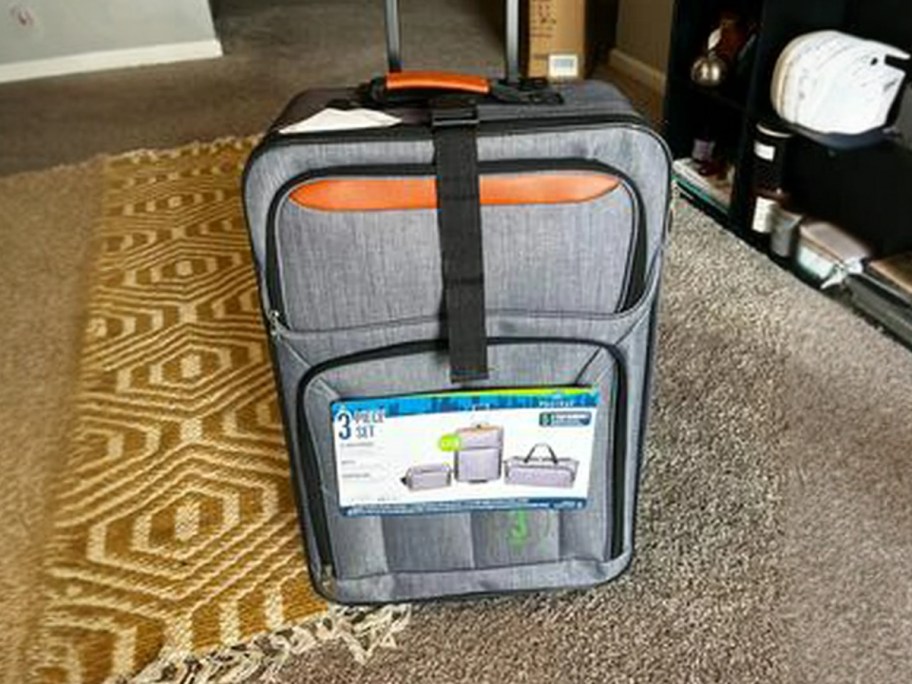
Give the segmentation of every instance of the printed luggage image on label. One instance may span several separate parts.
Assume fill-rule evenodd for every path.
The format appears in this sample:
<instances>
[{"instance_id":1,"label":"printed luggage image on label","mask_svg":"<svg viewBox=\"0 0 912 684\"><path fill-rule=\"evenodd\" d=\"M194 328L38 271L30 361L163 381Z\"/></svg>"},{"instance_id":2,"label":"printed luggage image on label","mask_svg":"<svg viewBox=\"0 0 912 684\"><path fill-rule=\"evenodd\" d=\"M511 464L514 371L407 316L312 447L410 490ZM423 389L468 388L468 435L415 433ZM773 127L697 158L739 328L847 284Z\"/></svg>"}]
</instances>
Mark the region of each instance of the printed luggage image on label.
<instances>
[{"instance_id":1,"label":"printed luggage image on label","mask_svg":"<svg viewBox=\"0 0 912 684\"><path fill-rule=\"evenodd\" d=\"M586 505L599 395L596 388L564 387L463 391L335 401L330 405L340 510L346 516L393 515L536 508L577 509Z\"/></svg>"}]
</instances>

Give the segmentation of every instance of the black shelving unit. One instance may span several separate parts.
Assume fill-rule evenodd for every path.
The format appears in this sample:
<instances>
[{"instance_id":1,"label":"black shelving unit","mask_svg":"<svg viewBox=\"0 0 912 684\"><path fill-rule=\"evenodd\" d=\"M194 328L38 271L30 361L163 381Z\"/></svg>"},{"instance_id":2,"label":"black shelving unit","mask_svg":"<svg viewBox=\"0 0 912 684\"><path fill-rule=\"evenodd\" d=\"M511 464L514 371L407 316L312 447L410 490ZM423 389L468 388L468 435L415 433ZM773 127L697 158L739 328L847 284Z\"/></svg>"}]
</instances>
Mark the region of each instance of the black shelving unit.
<instances>
[{"instance_id":1,"label":"black shelving unit","mask_svg":"<svg viewBox=\"0 0 912 684\"><path fill-rule=\"evenodd\" d=\"M908 0L676 0L664 117L664 131L676 159L690 157L695 137L708 127L712 130L726 157L734 164L736 171L731 206L727 214L710 211L738 236L760 248L764 245L749 228L752 212L752 177L754 131L758 122L781 124L771 105L769 90L775 64L784 47L795 37L815 30L834 29L885 42L912 53L912 14ZM840 152L798 135L788 149L785 183L801 212L836 223L868 243L879 257L912 250L912 150L887 142L865 149ZM724 10L731 10L759 25L756 44L749 62L744 63L742 72L718 89L700 88L690 78L691 68Z\"/></svg>"}]
</instances>

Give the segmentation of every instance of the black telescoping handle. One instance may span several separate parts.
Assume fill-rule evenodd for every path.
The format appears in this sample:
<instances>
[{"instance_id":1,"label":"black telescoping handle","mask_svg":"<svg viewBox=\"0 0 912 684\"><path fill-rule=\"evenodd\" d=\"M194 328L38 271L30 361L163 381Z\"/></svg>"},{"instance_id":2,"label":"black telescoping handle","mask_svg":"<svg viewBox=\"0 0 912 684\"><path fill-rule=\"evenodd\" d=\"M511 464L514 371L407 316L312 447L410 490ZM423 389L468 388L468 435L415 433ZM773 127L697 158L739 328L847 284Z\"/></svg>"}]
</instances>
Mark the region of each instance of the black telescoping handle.
<instances>
[{"instance_id":1,"label":"black telescoping handle","mask_svg":"<svg viewBox=\"0 0 912 684\"><path fill-rule=\"evenodd\" d=\"M515 83L519 81L519 0L506 0L506 39L505 58L506 68L505 79L507 83ZM385 0L385 15L388 64L388 72L393 73L402 71L401 29L398 0Z\"/></svg>"}]
</instances>

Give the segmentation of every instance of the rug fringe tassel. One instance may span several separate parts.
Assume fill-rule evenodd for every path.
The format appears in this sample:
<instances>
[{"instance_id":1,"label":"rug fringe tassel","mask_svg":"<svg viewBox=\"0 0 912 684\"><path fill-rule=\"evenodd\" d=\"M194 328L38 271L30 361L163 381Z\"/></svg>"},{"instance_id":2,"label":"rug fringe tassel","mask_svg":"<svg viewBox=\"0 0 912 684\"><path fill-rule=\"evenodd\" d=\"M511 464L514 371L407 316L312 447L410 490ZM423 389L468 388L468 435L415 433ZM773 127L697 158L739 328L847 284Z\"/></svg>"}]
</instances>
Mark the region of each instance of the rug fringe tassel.
<instances>
[{"instance_id":1,"label":"rug fringe tassel","mask_svg":"<svg viewBox=\"0 0 912 684\"><path fill-rule=\"evenodd\" d=\"M323 643L340 640L349 648L354 659L363 665L378 648L397 648L396 635L405 629L410 619L411 609L406 603L367 609L331 605L327 612L302 624L260 636L248 642L201 655L192 655L177 653L162 653L160 658L131 679L121 677L110 680L112 684L124 684L129 681L138 684L231 684L253 680L272 682L290 657L304 653Z\"/></svg>"}]
</instances>

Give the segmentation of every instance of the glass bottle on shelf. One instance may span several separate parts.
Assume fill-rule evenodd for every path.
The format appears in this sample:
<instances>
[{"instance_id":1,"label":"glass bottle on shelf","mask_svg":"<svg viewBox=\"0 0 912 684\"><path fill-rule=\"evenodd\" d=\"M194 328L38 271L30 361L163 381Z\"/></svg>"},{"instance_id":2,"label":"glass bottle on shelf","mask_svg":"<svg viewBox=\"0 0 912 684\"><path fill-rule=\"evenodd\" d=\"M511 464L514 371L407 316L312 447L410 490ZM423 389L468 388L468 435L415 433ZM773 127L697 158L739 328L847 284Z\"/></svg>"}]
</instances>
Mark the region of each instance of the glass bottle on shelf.
<instances>
[{"instance_id":1,"label":"glass bottle on shelf","mask_svg":"<svg viewBox=\"0 0 912 684\"><path fill-rule=\"evenodd\" d=\"M757 124L754 146L753 189L754 201L751 228L758 241L775 255L784 258L791 256L792 244L791 234L796 228L801 216L791 211L791 197L785 186L784 178L786 151L793 134L764 124Z\"/></svg>"},{"instance_id":2,"label":"glass bottle on shelf","mask_svg":"<svg viewBox=\"0 0 912 684\"><path fill-rule=\"evenodd\" d=\"M703 175L707 175L715 157L715 151L716 143L715 136L709 123L705 122L699 129L699 133L695 137L691 157L697 165L699 172Z\"/></svg>"}]
</instances>

